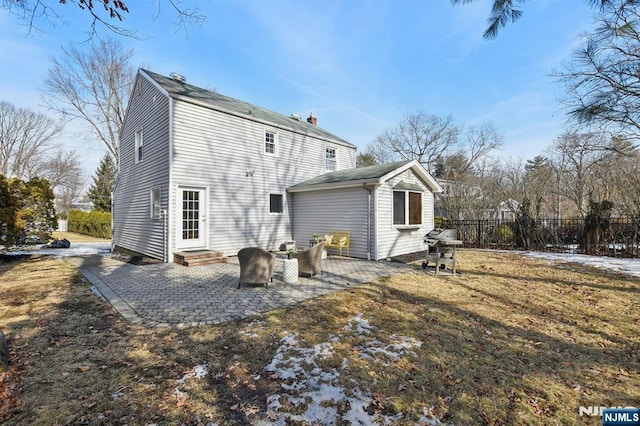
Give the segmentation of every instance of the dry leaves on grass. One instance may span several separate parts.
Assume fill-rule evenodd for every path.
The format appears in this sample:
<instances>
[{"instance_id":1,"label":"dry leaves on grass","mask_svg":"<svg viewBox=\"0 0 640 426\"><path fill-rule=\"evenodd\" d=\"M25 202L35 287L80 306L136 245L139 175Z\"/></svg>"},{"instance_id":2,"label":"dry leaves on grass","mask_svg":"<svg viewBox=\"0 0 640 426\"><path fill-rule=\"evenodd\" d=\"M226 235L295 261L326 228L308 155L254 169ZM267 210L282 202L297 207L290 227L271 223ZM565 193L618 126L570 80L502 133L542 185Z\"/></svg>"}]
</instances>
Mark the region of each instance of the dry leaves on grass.
<instances>
[{"instance_id":1,"label":"dry leaves on grass","mask_svg":"<svg viewBox=\"0 0 640 426\"><path fill-rule=\"evenodd\" d=\"M23 259L11 265L0 264L0 322L12 346L12 369L17 372L21 361L29 374L2 377L2 397L18 390L21 412L3 410L1 420L6 424L46 423L129 424L243 424L260 421L295 420L317 406L320 411L334 408L325 419L345 420L358 404L369 418L388 419L395 424L502 424L579 423L578 406L640 405L639 280L576 266L565 268L516 255L462 250L459 255L463 275L442 277L424 274L398 275L245 320L216 326L183 329L147 329L127 324L99 299L66 263L49 259ZM196 366L207 365L208 375L196 378Z\"/></svg>"}]
</instances>

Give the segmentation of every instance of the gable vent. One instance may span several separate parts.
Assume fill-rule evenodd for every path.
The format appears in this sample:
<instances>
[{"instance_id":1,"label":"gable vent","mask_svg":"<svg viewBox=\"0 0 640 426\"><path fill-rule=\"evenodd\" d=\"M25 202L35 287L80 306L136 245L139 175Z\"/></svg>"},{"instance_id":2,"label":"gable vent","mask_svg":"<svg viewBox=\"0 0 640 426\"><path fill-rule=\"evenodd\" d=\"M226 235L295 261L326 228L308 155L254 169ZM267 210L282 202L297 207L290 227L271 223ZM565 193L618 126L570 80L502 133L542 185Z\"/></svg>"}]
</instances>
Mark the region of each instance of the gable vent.
<instances>
[{"instance_id":1,"label":"gable vent","mask_svg":"<svg viewBox=\"0 0 640 426\"><path fill-rule=\"evenodd\" d=\"M186 77L180 74L174 72L170 74L170 78L180 83L186 83Z\"/></svg>"}]
</instances>

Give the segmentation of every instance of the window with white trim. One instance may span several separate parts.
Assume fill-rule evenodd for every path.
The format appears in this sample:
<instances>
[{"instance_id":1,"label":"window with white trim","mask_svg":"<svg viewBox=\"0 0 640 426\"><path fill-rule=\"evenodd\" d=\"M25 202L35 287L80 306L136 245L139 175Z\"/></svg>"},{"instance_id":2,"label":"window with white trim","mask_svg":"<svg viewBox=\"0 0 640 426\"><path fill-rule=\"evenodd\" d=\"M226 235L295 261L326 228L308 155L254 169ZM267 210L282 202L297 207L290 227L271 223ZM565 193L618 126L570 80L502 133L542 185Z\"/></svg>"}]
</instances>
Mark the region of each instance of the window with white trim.
<instances>
[{"instance_id":1,"label":"window with white trim","mask_svg":"<svg viewBox=\"0 0 640 426\"><path fill-rule=\"evenodd\" d=\"M272 213L283 213L284 211L284 198L283 194L269 194L269 212Z\"/></svg>"},{"instance_id":2,"label":"window with white trim","mask_svg":"<svg viewBox=\"0 0 640 426\"><path fill-rule=\"evenodd\" d=\"M398 226L417 225L422 225L422 193L418 192L402 190L393 190L393 224Z\"/></svg>"},{"instance_id":3,"label":"window with white trim","mask_svg":"<svg viewBox=\"0 0 640 426\"><path fill-rule=\"evenodd\" d=\"M266 155L277 156L278 150L277 151L278 138L278 134L274 132L265 131L264 142L264 152Z\"/></svg>"},{"instance_id":4,"label":"window with white trim","mask_svg":"<svg viewBox=\"0 0 640 426\"><path fill-rule=\"evenodd\" d=\"M157 187L150 190L150 219L159 219L161 216L161 193L160 188Z\"/></svg>"},{"instance_id":5,"label":"window with white trim","mask_svg":"<svg viewBox=\"0 0 640 426\"><path fill-rule=\"evenodd\" d=\"M334 171L336 168L337 163L336 162L336 149L334 148L326 148L325 154L326 162L326 170Z\"/></svg>"},{"instance_id":6,"label":"window with white trim","mask_svg":"<svg viewBox=\"0 0 640 426\"><path fill-rule=\"evenodd\" d=\"M135 133L135 163L138 163L142 161L143 157L143 130L141 129Z\"/></svg>"}]
</instances>

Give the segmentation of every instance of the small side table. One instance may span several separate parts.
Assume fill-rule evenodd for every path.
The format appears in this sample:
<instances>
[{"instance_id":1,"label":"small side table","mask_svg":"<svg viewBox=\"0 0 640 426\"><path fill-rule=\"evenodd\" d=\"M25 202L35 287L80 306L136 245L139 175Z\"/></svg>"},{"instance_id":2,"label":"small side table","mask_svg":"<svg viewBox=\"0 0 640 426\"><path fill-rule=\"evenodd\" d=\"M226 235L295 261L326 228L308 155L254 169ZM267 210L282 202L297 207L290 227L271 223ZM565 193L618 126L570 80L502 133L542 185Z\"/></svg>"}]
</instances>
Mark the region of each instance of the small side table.
<instances>
[{"instance_id":1,"label":"small side table","mask_svg":"<svg viewBox=\"0 0 640 426\"><path fill-rule=\"evenodd\" d=\"M283 259L283 281L286 283L296 283L298 280L298 259L293 258L291 259Z\"/></svg>"}]
</instances>

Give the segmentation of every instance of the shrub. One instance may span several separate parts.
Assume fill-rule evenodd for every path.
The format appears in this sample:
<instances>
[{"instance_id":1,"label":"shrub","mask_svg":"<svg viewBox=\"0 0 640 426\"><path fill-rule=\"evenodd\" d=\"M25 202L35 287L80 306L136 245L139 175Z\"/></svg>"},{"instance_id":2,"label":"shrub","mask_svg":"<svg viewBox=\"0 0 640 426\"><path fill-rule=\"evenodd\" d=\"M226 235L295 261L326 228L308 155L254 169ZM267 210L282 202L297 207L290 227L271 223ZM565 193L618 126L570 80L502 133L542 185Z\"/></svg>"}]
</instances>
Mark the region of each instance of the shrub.
<instances>
[{"instance_id":1,"label":"shrub","mask_svg":"<svg viewBox=\"0 0 640 426\"><path fill-rule=\"evenodd\" d=\"M111 213L98 211L86 212L78 210L71 210L68 214L68 231L93 236L99 238L111 239Z\"/></svg>"}]
</instances>

